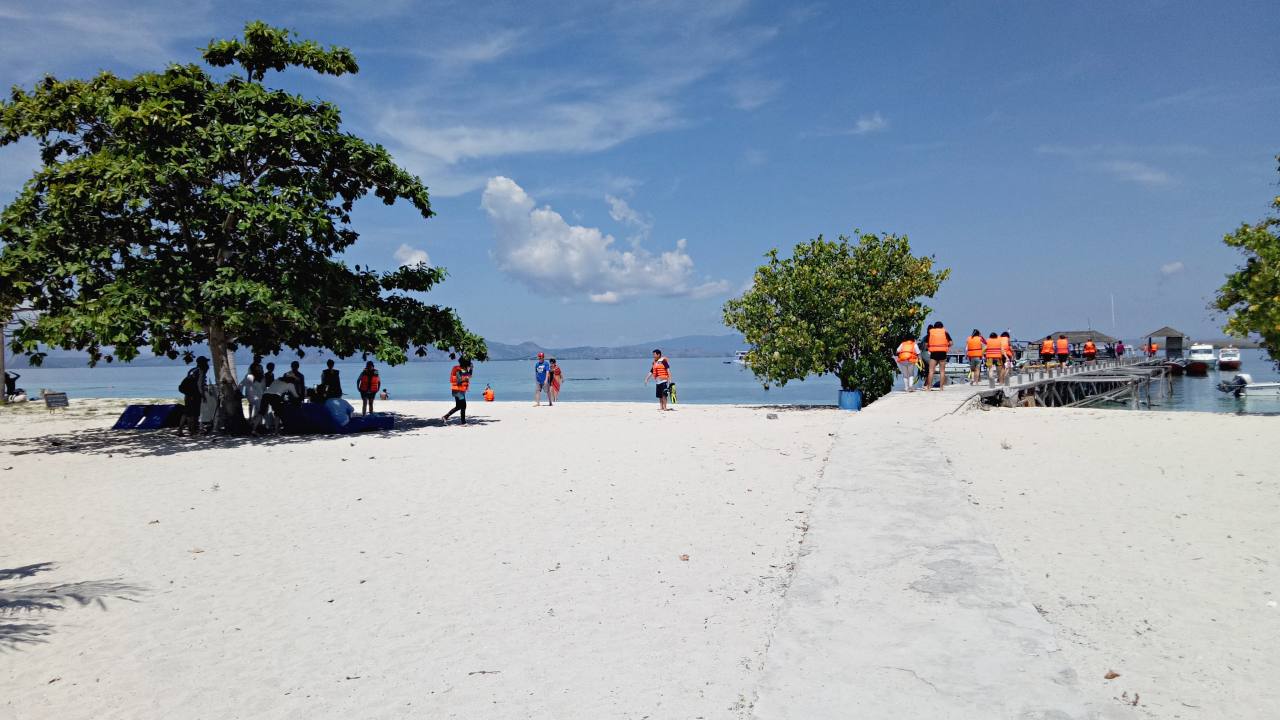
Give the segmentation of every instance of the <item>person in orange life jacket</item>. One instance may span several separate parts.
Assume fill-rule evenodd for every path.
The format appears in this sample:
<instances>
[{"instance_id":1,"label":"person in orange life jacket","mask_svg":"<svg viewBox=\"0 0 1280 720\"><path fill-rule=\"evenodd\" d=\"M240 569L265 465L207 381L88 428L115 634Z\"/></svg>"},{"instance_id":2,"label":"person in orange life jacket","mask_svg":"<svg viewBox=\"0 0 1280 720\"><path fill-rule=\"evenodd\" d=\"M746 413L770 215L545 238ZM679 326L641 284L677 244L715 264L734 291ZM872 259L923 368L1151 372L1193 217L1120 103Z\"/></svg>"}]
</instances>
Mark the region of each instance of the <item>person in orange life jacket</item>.
<instances>
[{"instance_id":1,"label":"person in orange life jacket","mask_svg":"<svg viewBox=\"0 0 1280 720\"><path fill-rule=\"evenodd\" d=\"M483 392L483 399L487 402L493 402L495 398L495 394L491 386L487 384L485 389Z\"/></svg>"},{"instance_id":2,"label":"person in orange life jacket","mask_svg":"<svg viewBox=\"0 0 1280 720\"><path fill-rule=\"evenodd\" d=\"M1062 333L1056 342L1055 347L1057 359L1061 365L1066 365L1070 359L1070 354L1069 341L1066 335Z\"/></svg>"},{"instance_id":3,"label":"person in orange life jacket","mask_svg":"<svg viewBox=\"0 0 1280 720\"><path fill-rule=\"evenodd\" d=\"M447 424L449 419L455 412L459 413L460 425L466 425L466 396L472 374L472 364L469 358L460 357L457 364L451 369L450 378L451 392L456 406L442 417L442 421Z\"/></svg>"},{"instance_id":4,"label":"person in orange life jacket","mask_svg":"<svg viewBox=\"0 0 1280 720\"><path fill-rule=\"evenodd\" d=\"M1016 365L1016 357L1009 331L1001 333L1000 339L1005 359L1005 363L1002 369L1002 375L1000 379L1001 383L1006 380L1012 368Z\"/></svg>"},{"instance_id":5,"label":"person in orange life jacket","mask_svg":"<svg viewBox=\"0 0 1280 720\"><path fill-rule=\"evenodd\" d=\"M902 340L894 352L894 358L899 372L903 378L905 392L913 392L915 383L917 378L918 364L920 357L920 348L914 336L908 334Z\"/></svg>"},{"instance_id":6,"label":"person in orange life jacket","mask_svg":"<svg viewBox=\"0 0 1280 720\"><path fill-rule=\"evenodd\" d=\"M991 332L986 343L984 354L988 368L988 377L996 377L998 382L1000 380L1005 363L1004 352L999 335L995 332Z\"/></svg>"},{"instance_id":7,"label":"person in orange life jacket","mask_svg":"<svg viewBox=\"0 0 1280 720\"><path fill-rule=\"evenodd\" d=\"M368 361L357 379L357 386L362 402L362 415L374 412L374 400L378 393L381 386L381 379L372 361ZM384 390L384 399L386 399Z\"/></svg>"},{"instance_id":8,"label":"person in orange life jacket","mask_svg":"<svg viewBox=\"0 0 1280 720\"><path fill-rule=\"evenodd\" d=\"M668 411L667 402L671 382L670 363L659 348L652 351L653 359L650 372L645 379L645 385L652 379L655 383L655 390L661 411Z\"/></svg>"},{"instance_id":9,"label":"person in orange life jacket","mask_svg":"<svg viewBox=\"0 0 1280 720\"><path fill-rule=\"evenodd\" d=\"M976 384L980 379L986 343L978 329L974 329L967 341L966 356L970 366L969 377L970 384Z\"/></svg>"},{"instance_id":10,"label":"person in orange life jacket","mask_svg":"<svg viewBox=\"0 0 1280 720\"><path fill-rule=\"evenodd\" d=\"M1045 364L1054 360L1054 342L1051 335L1045 338L1041 343L1040 350L1040 363Z\"/></svg>"},{"instance_id":11,"label":"person in orange life jacket","mask_svg":"<svg viewBox=\"0 0 1280 720\"><path fill-rule=\"evenodd\" d=\"M1159 347L1157 343L1154 342L1153 338L1149 337L1146 349L1148 357L1154 357L1157 355Z\"/></svg>"},{"instance_id":12,"label":"person in orange life jacket","mask_svg":"<svg viewBox=\"0 0 1280 720\"><path fill-rule=\"evenodd\" d=\"M537 352L537 360L534 367L536 388L535 393L535 406L540 406L540 401L544 389L547 393L548 405L551 406L554 402L551 396L551 390L549 386L550 370L550 365L545 359L545 354L542 352Z\"/></svg>"},{"instance_id":13,"label":"person in orange life jacket","mask_svg":"<svg viewBox=\"0 0 1280 720\"><path fill-rule=\"evenodd\" d=\"M1092 362L1096 361L1097 355L1097 348L1092 338L1088 338L1084 344L1082 351L1085 362Z\"/></svg>"},{"instance_id":14,"label":"person in orange life jacket","mask_svg":"<svg viewBox=\"0 0 1280 720\"><path fill-rule=\"evenodd\" d=\"M952 339L940 320L931 326L926 335L926 349L929 354L929 364L925 390L932 390L935 373L939 376L939 390L946 388L946 359L951 347Z\"/></svg>"}]
</instances>

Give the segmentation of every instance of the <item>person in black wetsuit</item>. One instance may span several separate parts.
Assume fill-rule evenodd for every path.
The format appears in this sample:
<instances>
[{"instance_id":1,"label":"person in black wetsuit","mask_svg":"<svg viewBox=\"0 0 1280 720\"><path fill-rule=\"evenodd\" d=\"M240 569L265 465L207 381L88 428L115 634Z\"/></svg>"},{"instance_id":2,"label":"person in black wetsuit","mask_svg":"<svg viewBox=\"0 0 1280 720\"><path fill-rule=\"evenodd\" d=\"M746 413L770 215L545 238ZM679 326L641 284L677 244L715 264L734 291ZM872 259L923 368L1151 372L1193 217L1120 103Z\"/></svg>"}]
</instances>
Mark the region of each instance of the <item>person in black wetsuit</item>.
<instances>
[{"instance_id":1,"label":"person in black wetsuit","mask_svg":"<svg viewBox=\"0 0 1280 720\"><path fill-rule=\"evenodd\" d=\"M178 387L184 398L183 414L176 434L181 438L188 430L193 437L199 433L199 419L203 398L204 387L207 383L207 374L209 367L209 359L202 356L196 359L196 365L189 370Z\"/></svg>"},{"instance_id":2,"label":"person in black wetsuit","mask_svg":"<svg viewBox=\"0 0 1280 720\"><path fill-rule=\"evenodd\" d=\"M336 398L340 398L343 394L340 381L339 371L334 367L335 363L331 358L326 364L326 368L321 374L320 386L323 399Z\"/></svg>"}]
</instances>

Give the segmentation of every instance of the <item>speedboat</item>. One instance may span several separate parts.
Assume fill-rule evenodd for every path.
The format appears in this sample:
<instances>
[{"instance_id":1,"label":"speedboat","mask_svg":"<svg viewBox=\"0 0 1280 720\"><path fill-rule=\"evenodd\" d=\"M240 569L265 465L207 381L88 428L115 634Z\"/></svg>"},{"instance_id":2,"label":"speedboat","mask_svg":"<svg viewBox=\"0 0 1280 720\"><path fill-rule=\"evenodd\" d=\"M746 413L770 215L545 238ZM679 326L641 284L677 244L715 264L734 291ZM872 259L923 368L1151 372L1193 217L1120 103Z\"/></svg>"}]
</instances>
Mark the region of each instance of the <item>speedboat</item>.
<instances>
[{"instance_id":1,"label":"speedboat","mask_svg":"<svg viewBox=\"0 0 1280 720\"><path fill-rule=\"evenodd\" d=\"M1218 389L1239 398L1261 398L1280 399L1280 382L1272 382L1254 383L1251 376L1245 373L1239 373L1230 381L1223 381L1218 384Z\"/></svg>"},{"instance_id":2,"label":"speedboat","mask_svg":"<svg viewBox=\"0 0 1280 720\"><path fill-rule=\"evenodd\" d=\"M947 374L957 377L963 376L969 372L969 363L966 353L952 353L947 356L945 366Z\"/></svg>"},{"instance_id":3,"label":"speedboat","mask_svg":"<svg viewBox=\"0 0 1280 720\"><path fill-rule=\"evenodd\" d=\"M1196 376L1205 376L1210 368L1215 367L1217 363L1217 357L1211 344L1193 344L1188 353L1186 361L1186 374Z\"/></svg>"},{"instance_id":4,"label":"speedboat","mask_svg":"<svg viewBox=\"0 0 1280 720\"><path fill-rule=\"evenodd\" d=\"M1238 370L1241 366L1241 358L1240 351L1234 347L1229 346L1219 350L1218 357L1218 368L1221 370Z\"/></svg>"}]
</instances>

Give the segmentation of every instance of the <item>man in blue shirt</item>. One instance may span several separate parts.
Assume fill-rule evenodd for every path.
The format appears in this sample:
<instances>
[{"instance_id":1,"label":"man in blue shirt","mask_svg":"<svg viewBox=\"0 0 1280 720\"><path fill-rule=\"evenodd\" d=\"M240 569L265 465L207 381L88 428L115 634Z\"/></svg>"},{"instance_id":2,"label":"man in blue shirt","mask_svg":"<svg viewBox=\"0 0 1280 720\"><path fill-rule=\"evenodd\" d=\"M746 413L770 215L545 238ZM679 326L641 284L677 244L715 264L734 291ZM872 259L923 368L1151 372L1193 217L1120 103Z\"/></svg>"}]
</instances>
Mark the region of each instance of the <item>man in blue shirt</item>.
<instances>
[{"instance_id":1,"label":"man in blue shirt","mask_svg":"<svg viewBox=\"0 0 1280 720\"><path fill-rule=\"evenodd\" d=\"M539 351L534 369L536 388L534 400L535 400L535 407L540 405L541 396L544 390L547 392L548 405L551 406L553 403L550 391L550 376L551 368L549 363L545 359L545 354Z\"/></svg>"}]
</instances>

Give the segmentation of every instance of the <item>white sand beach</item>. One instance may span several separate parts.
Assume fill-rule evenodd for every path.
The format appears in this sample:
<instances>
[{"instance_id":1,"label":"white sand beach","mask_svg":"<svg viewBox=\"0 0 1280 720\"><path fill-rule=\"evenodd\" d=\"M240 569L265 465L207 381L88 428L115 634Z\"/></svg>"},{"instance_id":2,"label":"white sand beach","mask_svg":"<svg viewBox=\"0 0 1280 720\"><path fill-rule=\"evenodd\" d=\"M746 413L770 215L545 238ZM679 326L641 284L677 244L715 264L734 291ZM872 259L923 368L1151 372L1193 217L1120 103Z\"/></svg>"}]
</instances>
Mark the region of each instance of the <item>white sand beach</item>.
<instances>
[{"instance_id":1,"label":"white sand beach","mask_svg":"<svg viewBox=\"0 0 1280 720\"><path fill-rule=\"evenodd\" d=\"M950 411L964 396L955 392L894 396L860 412L685 405L664 416L648 404L472 404L474 427L438 427L445 404L385 402L408 420L389 434L212 442L107 430L121 401L78 401L67 414L0 410L0 601L1 716L19 718L693 718L802 717L804 707L844 709L807 717L1055 717L1266 718L1280 715L1274 679L1280 676L1280 554L1274 531L1280 512L1280 481L1265 454L1280 418L1053 410ZM973 565L981 580L965 585L946 573ZM946 470L916 488L936 457ZM955 556L956 546L980 548L978 555Z\"/></svg>"}]
</instances>

